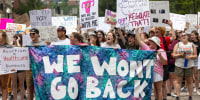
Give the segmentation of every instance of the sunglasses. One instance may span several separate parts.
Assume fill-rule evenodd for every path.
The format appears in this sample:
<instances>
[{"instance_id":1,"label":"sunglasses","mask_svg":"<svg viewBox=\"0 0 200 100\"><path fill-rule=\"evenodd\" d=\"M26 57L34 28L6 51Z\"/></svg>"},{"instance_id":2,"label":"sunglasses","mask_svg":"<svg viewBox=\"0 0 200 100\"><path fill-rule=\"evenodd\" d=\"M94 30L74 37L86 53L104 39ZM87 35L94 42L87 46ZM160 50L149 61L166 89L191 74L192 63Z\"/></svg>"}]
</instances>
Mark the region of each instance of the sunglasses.
<instances>
[{"instance_id":1,"label":"sunglasses","mask_svg":"<svg viewBox=\"0 0 200 100\"><path fill-rule=\"evenodd\" d=\"M33 35L37 34L35 33L30 33L30 36Z\"/></svg>"},{"instance_id":2,"label":"sunglasses","mask_svg":"<svg viewBox=\"0 0 200 100\"><path fill-rule=\"evenodd\" d=\"M183 35L180 36L182 37L187 36L187 34L183 34Z\"/></svg>"}]
</instances>

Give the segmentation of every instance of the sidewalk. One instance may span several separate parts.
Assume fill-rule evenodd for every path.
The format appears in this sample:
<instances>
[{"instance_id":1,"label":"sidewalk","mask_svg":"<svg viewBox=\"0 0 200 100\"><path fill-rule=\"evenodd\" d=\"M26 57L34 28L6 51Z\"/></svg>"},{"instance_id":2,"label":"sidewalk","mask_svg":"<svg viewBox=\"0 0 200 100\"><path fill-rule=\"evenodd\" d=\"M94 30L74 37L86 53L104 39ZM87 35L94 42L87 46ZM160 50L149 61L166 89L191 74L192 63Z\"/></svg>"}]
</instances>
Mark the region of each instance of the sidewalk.
<instances>
[{"instance_id":1,"label":"sidewalk","mask_svg":"<svg viewBox=\"0 0 200 100\"><path fill-rule=\"evenodd\" d=\"M181 92L180 96L180 100L188 100L188 96L189 97L187 92ZM200 96L199 96L195 94L197 93L193 92L193 97L192 95L193 100L200 100ZM167 96L167 100L176 100L176 98L171 96ZM154 93L152 93L152 95L151 99L154 100L155 100ZM172 91L172 93L173 93L173 92Z\"/></svg>"}]
</instances>

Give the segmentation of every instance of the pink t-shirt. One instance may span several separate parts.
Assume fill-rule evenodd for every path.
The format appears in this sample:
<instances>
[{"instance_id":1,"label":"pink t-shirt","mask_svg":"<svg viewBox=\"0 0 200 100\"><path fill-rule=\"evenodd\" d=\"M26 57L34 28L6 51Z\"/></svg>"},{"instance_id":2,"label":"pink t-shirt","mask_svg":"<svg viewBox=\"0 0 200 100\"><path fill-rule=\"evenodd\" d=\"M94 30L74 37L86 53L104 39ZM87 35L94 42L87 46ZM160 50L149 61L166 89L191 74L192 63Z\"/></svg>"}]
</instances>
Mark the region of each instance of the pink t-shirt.
<instances>
[{"instance_id":1,"label":"pink t-shirt","mask_svg":"<svg viewBox=\"0 0 200 100\"><path fill-rule=\"evenodd\" d=\"M160 59L158 54L157 56L156 54L156 58L154 60L154 71L161 75L162 77L163 75L163 71L164 73L163 68L163 64L162 64ZM155 50L150 48L147 44L143 43L141 50L150 50L155 51ZM162 54L163 58L167 60L167 58L166 51L165 53L163 49L159 49L158 51L161 51L161 56Z\"/></svg>"}]
</instances>

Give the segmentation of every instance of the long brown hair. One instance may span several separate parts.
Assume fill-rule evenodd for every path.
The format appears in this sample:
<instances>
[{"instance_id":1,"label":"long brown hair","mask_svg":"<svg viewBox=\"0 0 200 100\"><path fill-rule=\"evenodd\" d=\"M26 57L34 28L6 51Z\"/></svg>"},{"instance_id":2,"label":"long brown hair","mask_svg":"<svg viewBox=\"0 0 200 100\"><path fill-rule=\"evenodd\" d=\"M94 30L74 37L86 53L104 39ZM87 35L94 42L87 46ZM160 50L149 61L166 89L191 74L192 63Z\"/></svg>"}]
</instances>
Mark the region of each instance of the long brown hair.
<instances>
[{"instance_id":1,"label":"long brown hair","mask_svg":"<svg viewBox=\"0 0 200 100\"><path fill-rule=\"evenodd\" d=\"M6 33L6 32L1 31L0 33L2 36L3 42L4 40L4 45L9 45L10 44L9 39Z\"/></svg>"},{"instance_id":2,"label":"long brown hair","mask_svg":"<svg viewBox=\"0 0 200 100\"><path fill-rule=\"evenodd\" d=\"M20 38L19 43L21 47L22 45L22 34L16 34L12 37L18 39L18 36ZM14 42L13 40L13 44L14 46Z\"/></svg>"}]
</instances>

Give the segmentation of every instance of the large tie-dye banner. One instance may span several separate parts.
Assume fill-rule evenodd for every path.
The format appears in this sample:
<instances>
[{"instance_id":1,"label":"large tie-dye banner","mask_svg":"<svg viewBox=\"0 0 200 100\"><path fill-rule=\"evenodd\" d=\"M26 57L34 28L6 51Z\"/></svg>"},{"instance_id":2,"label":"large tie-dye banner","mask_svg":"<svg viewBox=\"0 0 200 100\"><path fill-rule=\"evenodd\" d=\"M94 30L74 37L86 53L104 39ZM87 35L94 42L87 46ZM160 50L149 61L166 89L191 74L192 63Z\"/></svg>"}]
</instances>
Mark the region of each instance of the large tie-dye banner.
<instances>
[{"instance_id":1,"label":"large tie-dye banner","mask_svg":"<svg viewBox=\"0 0 200 100\"><path fill-rule=\"evenodd\" d=\"M111 49L88 46L65 46L54 46L34 47L30 47L30 56L36 94L36 100L68 100L72 99L85 100L90 100L115 99L119 100L123 99L132 100L151 100L152 82L153 71L154 59L154 51L127 50L117 49L118 50Z\"/></svg>"}]
</instances>

